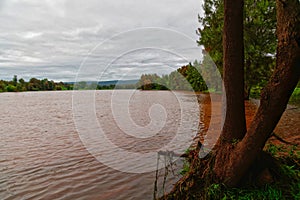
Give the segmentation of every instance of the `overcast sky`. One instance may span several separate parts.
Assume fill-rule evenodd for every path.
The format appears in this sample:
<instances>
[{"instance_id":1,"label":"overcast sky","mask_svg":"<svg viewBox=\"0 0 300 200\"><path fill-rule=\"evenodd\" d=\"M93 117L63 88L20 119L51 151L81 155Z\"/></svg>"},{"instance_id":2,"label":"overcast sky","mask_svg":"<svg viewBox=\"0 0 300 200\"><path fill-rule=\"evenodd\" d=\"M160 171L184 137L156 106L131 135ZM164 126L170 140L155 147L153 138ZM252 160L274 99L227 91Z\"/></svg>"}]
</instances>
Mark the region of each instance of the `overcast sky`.
<instances>
[{"instance_id":1,"label":"overcast sky","mask_svg":"<svg viewBox=\"0 0 300 200\"><path fill-rule=\"evenodd\" d=\"M201 0L0 0L0 79L10 80L15 74L27 80L32 77L52 79L56 81L97 80L137 79L143 73L151 73L166 74L185 64L201 57L201 49L196 45L197 36L195 31L199 26L197 17L201 12Z\"/></svg>"}]
</instances>

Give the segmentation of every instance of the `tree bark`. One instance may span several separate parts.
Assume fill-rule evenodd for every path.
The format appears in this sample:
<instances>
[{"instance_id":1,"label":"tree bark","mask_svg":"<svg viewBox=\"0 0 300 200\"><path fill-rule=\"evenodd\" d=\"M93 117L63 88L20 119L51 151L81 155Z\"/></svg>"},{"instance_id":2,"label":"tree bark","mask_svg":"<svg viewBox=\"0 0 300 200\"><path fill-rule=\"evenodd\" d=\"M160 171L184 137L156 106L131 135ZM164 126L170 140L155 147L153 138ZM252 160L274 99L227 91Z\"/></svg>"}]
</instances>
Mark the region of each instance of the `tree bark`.
<instances>
[{"instance_id":1,"label":"tree bark","mask_svg":"<svg viewBox=\"0 0 300 200\"><path fill-rule=\"evenodd\" d=\"M226 110L224 123L221 136L221 141L227 141L231 142L234 140L238 140L243 138L246 131L245 111L244 104L244 56L243 33L243 8L244 4L243 0L224 0L224 19L223 42L223 75L225 94L225 108Z\"/></svg>"},{"instance_id":2,"label":"tree bark","mask_svg":"<svg viewBox=\"0 0 300 200\"><path fill-rule=\"evenodd\" d=\"M236 146L227 147L227 152L220 156L218 161L215 166L218 177L229 186L237 186L239 182L244 176L258 155L262 150L268 138L269 138L286 108L289 99L299 80L300 74L300 0L277 0L277 34L278 40L276 68L269 82L263 91L261 97L260 105L256 114L244 138ZM221 165L222 157L224 163Z\"/></svg>"}]
</instances>

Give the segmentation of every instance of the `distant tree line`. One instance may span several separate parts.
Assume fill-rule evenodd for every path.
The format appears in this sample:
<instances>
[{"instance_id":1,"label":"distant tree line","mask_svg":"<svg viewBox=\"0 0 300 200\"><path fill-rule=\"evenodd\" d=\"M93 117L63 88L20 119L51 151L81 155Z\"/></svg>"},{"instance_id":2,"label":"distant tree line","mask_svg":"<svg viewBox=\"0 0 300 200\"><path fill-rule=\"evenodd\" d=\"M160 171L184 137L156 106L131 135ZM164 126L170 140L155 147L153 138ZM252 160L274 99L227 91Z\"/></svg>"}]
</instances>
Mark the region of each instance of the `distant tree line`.
<instances>
[{"instance_id":1,"label":"distant tree line","mask_svg":"<svg viewBox=\"0 0 300 200\"><path fill-rule=\"evenodd\" d=\"M81 81L74 84L73 89L76 90L105 90L122 89L136 89L136 84L117 84L101 85L102 84L95 82L91 82Z\"/></svg>"},{"instance_id":2,"label":"distant tree line","mask_svg":"<svg viewBox=\"0 0 300 200\"><path fill-rule=\"evenodd\" d=\"M113 84L107 85L100 85L99 83L95 82L90 82L82 81L78 82L75 84L73 83L55 82L53 80L43 79L32 78L27 82L22 78L18 79L17 75L13 75L15 76L10 81L0 80L0 92L13 92L36 91L48 91L71 90L101 90L124 89L134 89L136 88L136 84L121 84L117 85Z\"/></svg>"},{"instance_id":3,"label":"distant tree line","mask_svg":"<svg viewBox=\"0 0 300 200\"><path fill-rule=\"evenodd\" d=\"M144 90L178 90L219 92L222 90L221 85L221 80L219 80L218 69L212 66L213 65L212 61L207 61L210 59L204 59L202 63L196 61L192 64L189 64L181 67L167 75L160 76L156 74L142 74L137 84L119 84L101 85L96 82L89 82L83 81L75 83L54 82L53 80L32 78L27 82L22 78L18 79L16 74L11 81L0 80L0 92L13 92L36 91L48 91L71 90L102 90L125 89L136 89L136 88ZM299 104L300 96L300 81L291 97L290 102L294 104ZM257 98L260 94L260 90L253 88L251 91L251 97Z\"/></svg>"},{"instance_id":4,"label":"distant tree line","mask_svg":"<svg viewBox=\"0 0 300 200\"><path fill-rule=\"evenodd\" d=\"M33 91L45 91L64 90L72 90L74 85L61 82L54 82L53 80L43 79L31 78L27 83L23 78L19 79L18 79L17 75L14 75L13 79L10 81L0 80L0 92L14 92Z\"/></svg>"},{"instance_id":5,"label":"distant tree line","mask_svg":"<svg viewBox=\"0 0 300 200\"><path fill-rule=\"evenodd\" d=\"M205 56L201 64L196 60L193 64L189 63L189 64L181 67L167 75L160 76L156 74L142 74L136 86L130 85L128 89L132 89L137 88L143 90L179 90L209 92L222 92L222 84L220 78L219 69L217 68L212 60L208 58L207 53L203 52ZM290 103L298 105L300 104L300 81L299 81L290 99ZM253 98L259 98L261 91L261 87L260 85L255 87L253 86L251 90L249 95ZM261 85L264 84L265 80L261 78ZM250 97L245 96L245 100Z\"/></svg>"},{"instance_id":6,"label":"distant tree line","mask_svg":"<svg viewBox=\"0 0 300 200\"><path fill-rule=\"evenodd\" d=\"M201 91L221 91L221 82L218 76L218 69L212 66L213 63L200 63L196 60L193 64L189 63L189 64L181 67L167 75L160 76L156 74L144 74L141 76L137 87L143 90L178 90Z\"/></svg>"}]
</instances>

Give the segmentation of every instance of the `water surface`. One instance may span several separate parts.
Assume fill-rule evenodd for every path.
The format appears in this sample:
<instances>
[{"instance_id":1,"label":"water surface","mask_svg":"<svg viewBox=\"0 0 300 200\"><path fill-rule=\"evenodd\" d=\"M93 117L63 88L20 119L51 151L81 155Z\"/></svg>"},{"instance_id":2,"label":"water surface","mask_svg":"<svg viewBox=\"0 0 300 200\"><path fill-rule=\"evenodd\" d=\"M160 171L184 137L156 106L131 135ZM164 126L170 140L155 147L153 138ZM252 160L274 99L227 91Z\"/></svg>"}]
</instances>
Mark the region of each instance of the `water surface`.
<instances>
[{"instance_id":1,"label":"water surface","mask_svg":"<svg viewBox=\"0 0 300 200\"><path fill-rule=\"evenodd\" d=\"M95 141L84 131L77 130L88 130L96 134L99 128L91 123L92 119L99 124L110 142L126 152L144 154L158 151L167 144L177 135L192 144L195 135L199 132L210 130L210 135L209 139L213 139L220 132L218 127L221 117L221 105L220 96L213 94L212 99L218 103L212 108L208 95L200 94L200 106L195 106L195 96L188 92L152 91L125 91L111 91L76 91L80 98L72 99L72 91L56 92L0 93L0 100L0 195L0 199L100 199L104 200L115 199L152 199L155 177L155 170L140 173L140 169L149 169L157 164L157 159L144 162L138 158L125 166L137 173L131 173L114 169L115 164L120 164L129 159L124 155L121 159L119 153L103 147L106 145L98 141L97 152L103 155L109 155L105 162L91 154L82 139L92 143ZM299 142L299 108L288 107L286 112L275 131L284 138L286 130L290 133L285 135L295 142ZM179 159L174 167L175 174L169 173L165 190L170 189L175 181L179 178L178 171L182 163ZM254 103L246 102L247 123L250 123L257 107ZM159 173L158 192L162 195L163 187L164 169L160 169ZM94 110L95 120L86 116L86 110ZM171 150L177 151L184 145L179 142L177 146L172 145ZM92 95L95 99L94 103L86 102L86 98ZM164 165L164 157L160 156L160 165ZM84 123L75 124L74 118Z\"/></svg>"},{"instance_id":2,"label":"water surface","mask_svg":"<svg viewBox=\"0 0 300 200\"><path fill-rule=\"evenodd\" d=\"M94 157L89 152L81 141L73 120L72 101L72 91L64 92L37 92L15 93L0 93L0 110L1 114L0 141L0 199L151 199L153 194L153 186L155 178L155 171L144 173L125 173L111 168L101 163ZM110 107L121 101L120 96L112 103L111 98L113 91L96 91L95 96L95 110L97 117L108 138L115 144L127 151L138 152L145 152L156 151L173 137L181 123L186 123L181 121L181 111L178 99L172 92L165 91L158 92L146 91L148 92L136 91L130 99L129 109L132 120L142 128L152 122L148 112L152 105L161 105L167 117L166 124L158 130L158 134L149 138L135 138L126 134L118 127L118 123L114 120L115 116L122 121L122 116L118 116L118 111L114 117ZM190 119L199 117L199 110L193 110L188 106L192 102L189 94L182 93L186 108L190 109ZM188 126L181 128L182 135L186 132L197 133L199 123L190 126L187 122ZM84 96L95 91L78 91ZM110 154L112 161L115 155L103 149L104 153ZM170 176L170 180L174 182L179 177ZM122 91L124 96L130 91ZM189 133L190 141L194 138ZM86 119L82 115L82 120L90 120ZM157 107L159 112L161 107ZM160 175L163 176L163 170Z\"/></svg>"}]
</instances>

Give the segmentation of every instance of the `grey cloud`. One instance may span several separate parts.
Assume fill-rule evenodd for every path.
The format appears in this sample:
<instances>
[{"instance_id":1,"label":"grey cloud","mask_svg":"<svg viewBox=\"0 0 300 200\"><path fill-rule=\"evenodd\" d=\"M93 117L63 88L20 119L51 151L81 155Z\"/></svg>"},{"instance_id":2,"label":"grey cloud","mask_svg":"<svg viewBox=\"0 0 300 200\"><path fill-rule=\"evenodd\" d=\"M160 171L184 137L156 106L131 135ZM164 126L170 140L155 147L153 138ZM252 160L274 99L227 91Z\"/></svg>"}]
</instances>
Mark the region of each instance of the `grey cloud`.
<instances>
[{"instance_id":1,"label":"grey cloud","mask_svg":"<svg viewBox=\"0 0 300 200\"><path fill-rule=\"evenodd\" d=\"M26 78L31 76L51 78L55 80L74 81L79 70L88 66L81 78L94 79L93 73L104 71L108 64L113 62L104 77L105 80L116 79L123 76L125 71L131 73L128 77L137 78L140 74L145 72L163 74L168 73L177 67L197 58L201 58L200 49L195 42L197 38L195 31L198 27L197 16L201 11L201 2L192 0L166 0L162 1L156 0L117 0L113 1L109 0L16 0L12 1L0 0L0 79L10 79L15 74ZM172 34L169 30L174 30L187 35L191 41L179 40L176 31ZM148 29L126 32L126 31L143 27L159 27L169 29L165 31L153 29Z\"/></svg>"}]
</instances>

